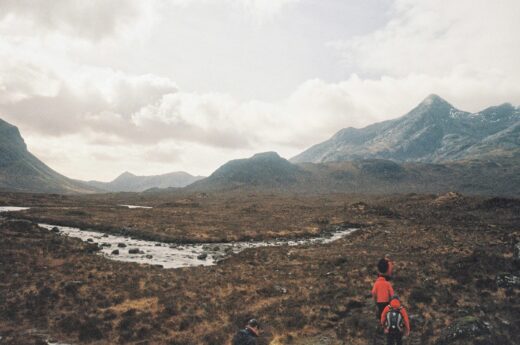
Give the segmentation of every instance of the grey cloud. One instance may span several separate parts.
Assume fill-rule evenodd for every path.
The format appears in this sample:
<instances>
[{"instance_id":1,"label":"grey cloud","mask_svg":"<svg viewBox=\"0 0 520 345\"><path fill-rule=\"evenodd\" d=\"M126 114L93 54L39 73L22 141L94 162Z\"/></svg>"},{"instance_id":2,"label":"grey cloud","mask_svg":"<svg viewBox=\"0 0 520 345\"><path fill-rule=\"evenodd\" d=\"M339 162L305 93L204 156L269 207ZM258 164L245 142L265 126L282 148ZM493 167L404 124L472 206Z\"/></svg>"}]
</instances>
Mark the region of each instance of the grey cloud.
<instances>
[{"instance_id":1,"label":"grey cloud","mask_svg":"<svg viewBox=\"0 0 520 345\"><path fill-rule=\"evenodd\" d=\"M2 0L0 3L0 20L11 14L29 20L40 28L51 30L56 30L92 40L98 40L108 35L115 33L119 27L130 24L137 19L140 14L140 1L128 0L41 0L37 1L27 0Z\"/></svg>"},{"instance_id":2,"label":"grey cloud","mask_svg":"<svg viewBox=\"0 0 520 345\"><path fill-rule=\"evenodd\" d=\"M176 87L168 81L147 76L149 77L119 78L113 83L108 96L93 88L86 88L81 95L65 86L61 86L58 93L52 96L33 95L16 102L0 103L0 115L10 122L32 132L42 135L59 137L64 135L83 134L94 144L108 146L116 144L128 144L149 145L168 140L196 143L224 148L239 148L250 147L250 135L230 127L223 121L219 122L212 117L218 118L220 111L217 105L201 107L205 119L204 123L198 123L190 119L191 114L183 113L182 102L173 104L166 102L166 106L153 106L161 103L165 95L172 95L177 91ZM145 116L140 118L140 109L145 109ZM163 112L160 117L157 112Z\"/></svg>"}]
</instances>

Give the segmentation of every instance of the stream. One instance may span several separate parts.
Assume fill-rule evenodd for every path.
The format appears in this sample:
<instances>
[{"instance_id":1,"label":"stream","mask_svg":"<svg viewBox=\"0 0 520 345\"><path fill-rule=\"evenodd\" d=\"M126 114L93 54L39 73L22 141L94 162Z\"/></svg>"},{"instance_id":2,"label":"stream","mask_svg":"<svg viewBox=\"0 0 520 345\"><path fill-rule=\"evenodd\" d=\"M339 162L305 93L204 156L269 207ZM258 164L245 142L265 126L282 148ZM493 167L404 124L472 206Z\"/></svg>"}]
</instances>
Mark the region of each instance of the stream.
<instances>
[{"instance_id":1,"label":"stream","mask_svg":"<svg viewBox=\"0 0 520 345\"><path fill-rule=\"evenodd\" d=\"M214 265L219 261L232 254L236 254L246 249L273 246L297 246L329 243L344 237L359 229L353 228L345 228L338 225L334 231L318 237L294 239L276 239L264 241L245 241L241 242L194 244L176 244L136 239L119 235L114 235L71 227L48 224L39 224L39 226L64 236L78 238L86 242L97 244L100 248L99 254L109 259L126 262L134 262L144 264L155 265L165 268L173 268ZM0 208L0 212L17 211L29 209L25 207L16 207L4 206Z\"/></svg>"}]
</instances>

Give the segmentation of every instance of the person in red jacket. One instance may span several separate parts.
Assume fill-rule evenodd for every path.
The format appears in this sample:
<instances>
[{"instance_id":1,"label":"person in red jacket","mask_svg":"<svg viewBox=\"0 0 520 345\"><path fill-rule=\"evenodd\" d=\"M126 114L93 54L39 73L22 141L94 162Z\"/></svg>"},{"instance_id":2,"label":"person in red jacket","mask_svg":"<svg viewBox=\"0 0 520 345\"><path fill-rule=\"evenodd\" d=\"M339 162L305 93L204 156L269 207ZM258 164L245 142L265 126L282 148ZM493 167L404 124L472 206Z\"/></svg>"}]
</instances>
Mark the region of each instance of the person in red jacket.
<instances>
[{"instance_id":1,"label":"person in red jacket","mask_svg":"<svg viewBox=\"0 0 520 345\"><path fill-rule=\"evenodd\" d=\"M393 273L394 264L389 254L386 254L384 258L387 262L388 266L388 268L385 274L385 278L388 280L392 279Z\"/></svg>"},{"instance_id":2,"label":"person in red jacket","mask_svg":"<svg viewBox=\"0 0 520 345\"><path fill-rule=\"evenodd\" d=\"M387 336L387 345L402 345L402 336L404 331L406 336L409 336L410 332L410 327L409 318L405 308L401 304L398 298L394 297L390 302L390 304L385 307L381 315L380 321L382 325Z\"/></svg>"},{"instance_id":3,"label":"person in red jacket","mask_svg":"<svg viewBox=\"0 0 520 345\"><path fill-rule=\"evenodd\" d=\"M384 258L380 259L377 265L377 268L380 274L386 278L386 280L390 280L392 279L394 264L392 260L391 259L389 254L385 254Z\"/></svg>"},{"instance_id":4,"label":"person in red jacket","mask_svg":"<svg viewBox=\"0 0 520 345\"><path fill-rule=\"evenodd\" d=\"M391 283L386 280L384 276L380 274L376 280L374 284L371 292L375 302L377 306L377 312L376 316L377 320L380 320L382 311L389 304L391 297L395 294Z\"/></svg>"}]
</instances>

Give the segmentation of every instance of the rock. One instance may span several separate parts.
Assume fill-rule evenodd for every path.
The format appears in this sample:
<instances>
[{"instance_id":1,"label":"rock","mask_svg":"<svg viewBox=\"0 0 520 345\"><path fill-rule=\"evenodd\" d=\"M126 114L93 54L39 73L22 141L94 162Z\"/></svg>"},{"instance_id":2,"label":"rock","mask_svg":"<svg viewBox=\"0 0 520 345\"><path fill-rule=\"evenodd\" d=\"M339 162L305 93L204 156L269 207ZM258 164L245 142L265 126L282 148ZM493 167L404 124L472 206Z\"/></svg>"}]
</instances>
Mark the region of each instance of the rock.
<instances>
[{"instance_id":1,"label":"rock","mask_svg":"<svg viewBox=\"0 0 520 345\"><path fill-rule=\"evenodd\" d=\"M208 255L207 253L203 253L199 255L198 254L197 259L202 260L206 260L206 259Z\"/></svg>"},{"instance_id":2,"label":"rock","mask_svg":"<svg viewBox=\"0 0 520 345\"><path fill-rule=\"evenodd\" d=\"M101 246L104 247L111 247L111 244L109 243L102 243Z\"/></svg>"},{"instance_id":3,"label":"rock","mask_svg":"<svg viewBox=\"0 0 520 345\"><path fill-rule=\"evenodd\" d=\"M137 248L132 248L128 250L128 253L131 254L139 254L140 252L141 251Z\"/></svg>"},{"instance_id":4,"label":"rock","mask_svg":"<svg viewBox=\"0 0 520 345\"><path fill-rule=\"evenodd\" d=\"M92 238L88 238L87 241L88 242L92 243L93 242L94 242Z\"/></svg>"},{"instance_id":5,"label":"rock","mask_svg":"<svg viewBox=\"0 0 520 345\"><path fill-rule=\"evenodd\" d=\"M55 233L59 233L59 231L60 231L58 227L54 227L50 230Z\"/></svg>"},{"instance_id":6,"label":"rock","mask_svg":"<svg viewBox=\"0 0 520 345\"><path fill-rule=\"evenodd\" d=\"M118 247L120 248L124 248L127 247L125 243L118 243Z\"/></svg>"},{"instance_id":7,"label":"rock","mask_svg":"<svg viewBox=\"0 0 520 345\"><path fill-rule=\"evenodd\" d=\"M503 288L511 288L520 287L520 277L515 275L506 273L503 273L496 276L496 283L498 287Z\"/></svg>"},{"instance_id":8,"label":"rock","mask_svg":"<svg viewBox=\"0 0 520 345\"><path fill-rule=\"evenodd\" d=\"M435 344L438 345L446 345L451 344L460 339L462 340L465 339L471 340L477 337L490 334L490 330L488 326L481 320L475 317L471 316L467 316L456 320L442 332L439 338Z\"/></svg>"},{"instance_id":9,"label":"rock","mask_svg":"<svg viewBox=\"0 0 520 345\"><path fill-rule=\"evenodd\" d=\"M519 242L515 244L513 250L513 260L520 263L520 242Z\"/></svg>"},{"instance_id":10,"label":"rock","mask_svg":"<svg viewBox=\"0 0 520 345\"><path fill-rule=\"evenodd\" d=\"M277 285L275 285L274 288L274 290L282 294L286 294L287 293L287 289L284 287Z\"/></svg>"},{"instance_id":11,"label":"rock","mask_svg":"<svg viewBox=\"0 0 520 345\"><path fill-rule=\"evenodd\" d=\"M82 285L84 285L84 282L82 281L76 280L78 281L71 281L65 282L63 286L66 293L75 294Z\"/></svg>"},{"instance_id":12,"label":"rock","mask_svg":"<svg viewBox=\"0 0 520 345\"><path fill-rule=\"evenodd\" d=\"M115 249L117 250L114 250L110 253L113 255L119 255L119 250Z\"/></svg>"},{"instance_id":13,"label":"rock","mask_svg":"<svg viewBox=\"0 0 520 345\"><path fill-rule=\"evenodd\" d=\"M149 254L145 256L145 258L150 259L154 258L153 257L153 256Z\"/></svg>"},{"instance_id":14,"label":"rock","mask_svg":"<svg viewBox=\"0 0 520 345\"><path fill-rule=\"evenodd\" d=\"M162 246L162 244L160 243L155 243L155 246L158 247Z\"/></svg>"}]
</instances>

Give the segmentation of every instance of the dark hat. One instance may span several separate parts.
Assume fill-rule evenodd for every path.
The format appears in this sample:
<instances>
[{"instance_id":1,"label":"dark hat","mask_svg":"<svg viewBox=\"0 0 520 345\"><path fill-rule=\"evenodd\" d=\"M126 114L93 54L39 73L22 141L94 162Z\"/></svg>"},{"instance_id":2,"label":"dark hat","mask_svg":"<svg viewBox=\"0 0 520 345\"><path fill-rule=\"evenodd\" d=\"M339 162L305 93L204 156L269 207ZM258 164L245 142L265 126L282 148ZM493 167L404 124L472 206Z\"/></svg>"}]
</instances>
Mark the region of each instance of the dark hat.
<instances>
[{"instance_id":1,"label":"dark hat","mask_svg":"<svg viewBox=\"0 0 520 345\"><path fill-rule=\"evenodd\" d=\"M248 326L256 328L260 328L260 324L259 323L256 319L252 318L254 319L250 319L247 324Z\"/></svg>"}]
</instances>

